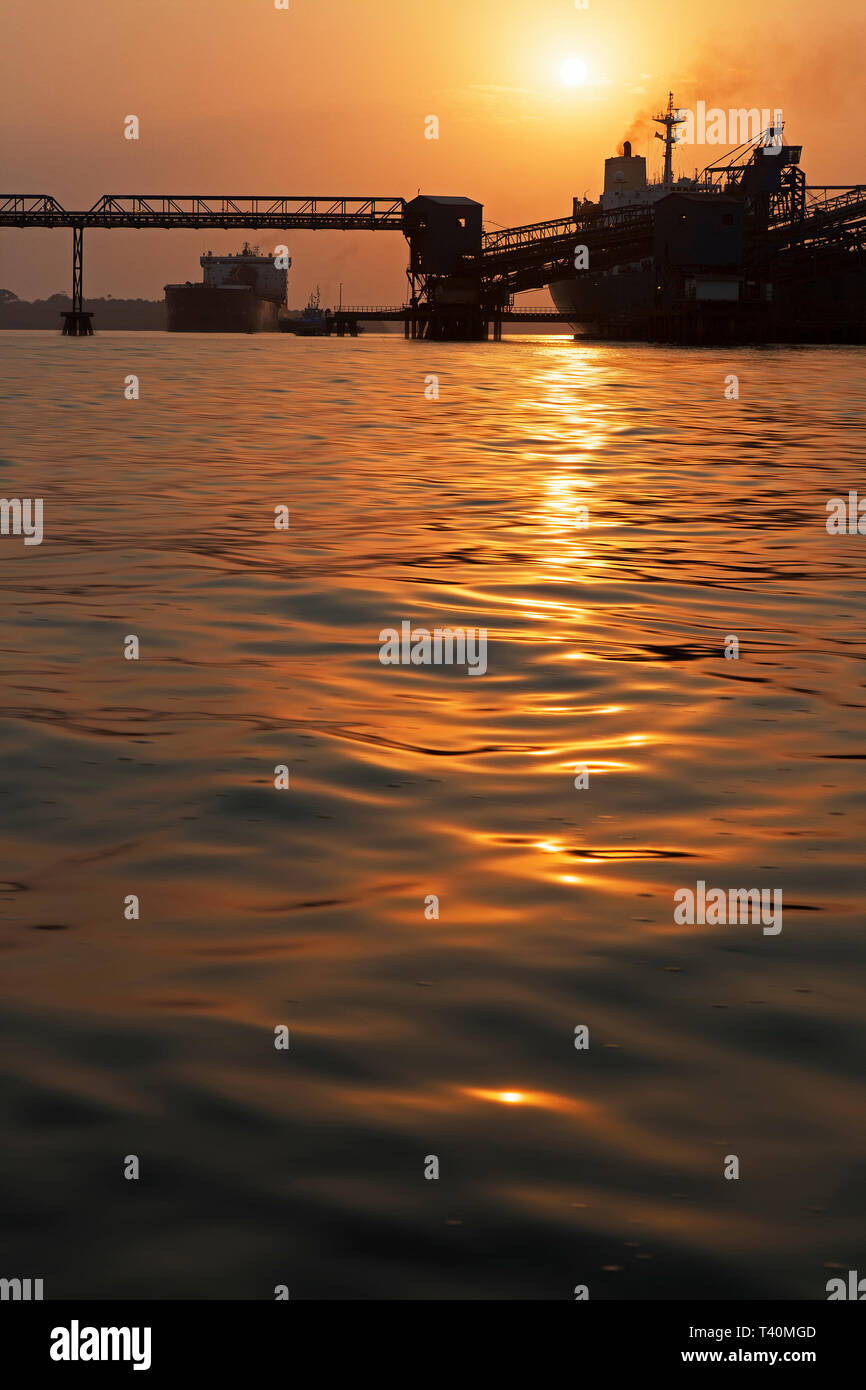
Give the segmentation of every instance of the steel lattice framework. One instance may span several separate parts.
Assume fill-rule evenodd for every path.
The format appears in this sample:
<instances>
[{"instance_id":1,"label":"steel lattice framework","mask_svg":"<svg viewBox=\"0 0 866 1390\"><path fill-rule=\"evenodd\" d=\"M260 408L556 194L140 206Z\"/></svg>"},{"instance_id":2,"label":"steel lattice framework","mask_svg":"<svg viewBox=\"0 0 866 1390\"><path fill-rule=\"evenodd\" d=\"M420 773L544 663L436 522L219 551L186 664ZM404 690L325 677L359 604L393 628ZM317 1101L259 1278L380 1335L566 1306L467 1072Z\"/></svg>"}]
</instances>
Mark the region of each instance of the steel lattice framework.
<instances>
[{"instance_id":1,"label":"steel lattice framework","mask_svg":"<svg viewBox=\"0 0 866 1390\"><path fill-rule=\"evenodd\" d=\"M401 197L291 196L270 196L104 195L88 210L68 210L49 195L0 194L0 226L43 227L192 229L357 230L403 230L405 202Z\"/></svg>"}]
</instances>

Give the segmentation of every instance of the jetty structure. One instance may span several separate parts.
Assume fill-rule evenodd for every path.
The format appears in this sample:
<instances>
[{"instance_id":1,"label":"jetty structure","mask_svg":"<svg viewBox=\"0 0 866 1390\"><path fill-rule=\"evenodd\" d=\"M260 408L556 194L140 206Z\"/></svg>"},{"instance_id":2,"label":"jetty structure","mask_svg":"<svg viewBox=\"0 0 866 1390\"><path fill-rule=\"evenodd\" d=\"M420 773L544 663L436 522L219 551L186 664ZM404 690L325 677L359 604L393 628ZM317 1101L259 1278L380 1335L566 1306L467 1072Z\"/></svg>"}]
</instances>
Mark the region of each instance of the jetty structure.
<instances>
[{"instance_id":1,"label":"jetty structure","mask_svg":"<svg viewBox=\"0 0 866 1390\"><path fill-rule=\"evenodd\" d=\"M597 201L574 199L567 217L485 232L482 203L465 196L287 196L105 195L86 211L69 211L48 194L0 194L0 228L66 228L72 231L72 309L64 314L63 333L78 337L93 332L83 293L84 232L90 229L183 228L268 231L317 230L398 232L408 241L407 296L402 305L341 308L329 316L331 332L352 334L365 321L400 320L407 337L476 341L501 336L503 322L557 321L602 336L685 342L866 342L866 185L809 185L801 163L802 146L789 143L779 122L690 177L674 175L676 132L683 119L670 93L666 109L656 119L664 128L665 155L662 179L648 182L644 160L625 142L621 152L606 161L603 191ZM555 309L521 312L514 296L549 286Z\"/></svg>"}]
</instances>

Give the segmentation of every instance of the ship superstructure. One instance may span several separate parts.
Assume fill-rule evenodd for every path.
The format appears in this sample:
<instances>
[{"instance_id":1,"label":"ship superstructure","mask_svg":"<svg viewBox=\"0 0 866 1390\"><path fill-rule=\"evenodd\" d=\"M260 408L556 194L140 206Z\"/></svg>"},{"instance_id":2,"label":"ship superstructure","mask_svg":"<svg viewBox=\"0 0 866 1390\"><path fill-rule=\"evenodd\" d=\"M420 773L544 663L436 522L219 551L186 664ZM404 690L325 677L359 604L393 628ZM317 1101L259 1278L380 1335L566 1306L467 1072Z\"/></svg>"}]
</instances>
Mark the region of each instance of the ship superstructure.
<instances>
[{"instance_id":1,"label":"ship superstructure","mask_svg":"<svg viewBox=\"0 0 866 1390\"><path fill-rule=\"evenodd\" d=\"M625 207L649 206L670 193L674 187L672 157L678 129L685 121L673 104L673 94L669 93L668 108L651 119L664 127L665 133L655 132L655 138L663 141L665 147L663 175L660 181L648 183L646 173L646 158L632 153L632 146L629 140L624 140L622 154L605 160L604 190L598 202L604 211L613 211ZM695 180L680 177L676 186L693 188Z\"/></svg>"}]
</instances>

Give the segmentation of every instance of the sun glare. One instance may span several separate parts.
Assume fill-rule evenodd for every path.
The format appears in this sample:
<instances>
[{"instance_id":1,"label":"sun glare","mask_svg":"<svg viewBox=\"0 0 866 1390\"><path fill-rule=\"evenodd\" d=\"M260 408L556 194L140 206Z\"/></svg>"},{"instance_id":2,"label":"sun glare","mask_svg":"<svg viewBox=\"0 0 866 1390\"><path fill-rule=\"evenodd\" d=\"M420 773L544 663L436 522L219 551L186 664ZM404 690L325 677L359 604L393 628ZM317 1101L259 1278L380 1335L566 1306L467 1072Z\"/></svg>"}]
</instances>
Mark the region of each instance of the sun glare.
<instances>
[{"instance_id":1,"label":"sun glare","mask_svg":"<svg viewBox=\"0 0 866 1390\"><path fill-rule=\"evenodd\" d=\"M576 87L582 85L588 77L588 68L586 63L579 58L571 57L564 60L560 69L561 79L564 85Z\"/></svg>"}]
</instances>

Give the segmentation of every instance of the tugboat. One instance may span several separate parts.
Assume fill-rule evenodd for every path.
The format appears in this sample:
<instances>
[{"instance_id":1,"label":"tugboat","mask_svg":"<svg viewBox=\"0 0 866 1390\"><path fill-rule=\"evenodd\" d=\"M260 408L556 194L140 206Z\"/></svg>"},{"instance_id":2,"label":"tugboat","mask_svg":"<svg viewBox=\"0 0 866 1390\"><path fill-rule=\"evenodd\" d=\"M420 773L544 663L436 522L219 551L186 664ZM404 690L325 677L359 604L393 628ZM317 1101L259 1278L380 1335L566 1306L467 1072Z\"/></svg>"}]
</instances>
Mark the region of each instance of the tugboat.
<instances>
[{"instance_id":1,"label":"tugboat","mask_svg":"<svg viewBox=\"0 0 866 1390\"><path fill-rule=\"evenodd\" d=\"M289 316L280 319L279 326L281 331L300 336L329 336L331 331L331 309L322 310L320 306L320 290L317 284L315 292L311 294L306 307L297 318Z\"/></svg>"}]
</instances>

